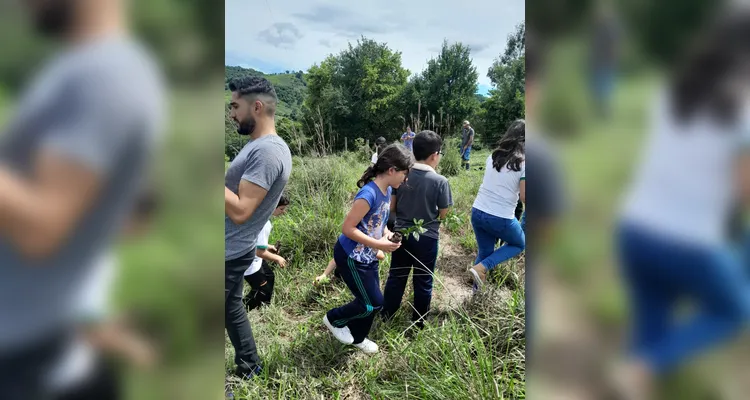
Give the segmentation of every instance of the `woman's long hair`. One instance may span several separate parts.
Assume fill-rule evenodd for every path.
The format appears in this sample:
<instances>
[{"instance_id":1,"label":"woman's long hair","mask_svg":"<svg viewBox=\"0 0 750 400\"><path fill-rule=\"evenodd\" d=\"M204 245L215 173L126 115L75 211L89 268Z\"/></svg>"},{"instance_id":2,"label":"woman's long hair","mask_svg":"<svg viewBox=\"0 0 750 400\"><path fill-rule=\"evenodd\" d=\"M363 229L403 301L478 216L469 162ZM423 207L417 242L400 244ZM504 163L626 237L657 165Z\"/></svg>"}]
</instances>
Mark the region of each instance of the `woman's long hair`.
<instances>
[{"instance_id":1,"label":"woman's long hair","mask_svg":"<svg viewBox=\"0 0 750 400\"><path fill-rule=\"evenodd\" d=\"M356 185L360 188L364 186L377 176L388 171L390 168L394 168L398 171L407 171L413 166L414 162L412 154L405 146L398 144L391 144L383 149L378 156L376 164L368 167Z\"/></svg>"},{"instance_id":2,"label":"woman's long hair","mask_svg":"<svg viewBox=\"0 0 750 400\"><path fill-rule=\"evenodd\" d=\"M497 148L493 151L492 156L493 167L500 173L502 167L507 165L508 169L514 171L520 171L520 164L524 161L525 153L525 121L520 119L513 122L498 143Z\"/></svg>"},{"instance_id":3,"label":"woman's long hair","mask_svg":"<svg viewBox=\"0 0 750 400\"><path fill-rule=\"evenodd\" d=\"M743 9L720 15L700 37L700 41L688 51L681 61L681 65L671 85L672 111L677 117L684 121L701 112L707 111L710 116L722 123L735 122L740 111L741 99L736 80L746 80L750 63L750 11Z\"/></svg>"}]
</instances>

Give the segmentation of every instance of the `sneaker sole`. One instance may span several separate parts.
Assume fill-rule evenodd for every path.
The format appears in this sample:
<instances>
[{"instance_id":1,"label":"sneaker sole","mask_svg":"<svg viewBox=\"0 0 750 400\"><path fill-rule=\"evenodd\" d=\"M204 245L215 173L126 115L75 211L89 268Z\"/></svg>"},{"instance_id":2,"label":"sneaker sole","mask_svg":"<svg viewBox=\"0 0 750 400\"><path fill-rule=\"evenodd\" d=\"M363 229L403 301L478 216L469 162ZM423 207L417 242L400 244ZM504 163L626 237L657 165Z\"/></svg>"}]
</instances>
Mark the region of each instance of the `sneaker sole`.
<instances>
[{"instance_id":1,"label":"sneaker sole","mask_svg":"<svg viewBox=\"0 0 750 400\"><path fill-rule=\"evenodd\" d=\"M342 340L337 337L334 330L335 328L330 323L325 315L324 320L323 319L324 324L327 328L337 340L343 344L350 345L353 343L353 338L352 340L347 342Z\"/></svg>"},{"instance_id":2,"label":"sneaker sole","mask_svg":"<svg viewBox=\"0 0 750 400\"><path fill-rule=\"evenodd\" d=\"M481 289L484 283L481 279L479 275L475 270L470 268L468 271L470 274L477 288L477 290Z\"/></svg>"}]
</instances>

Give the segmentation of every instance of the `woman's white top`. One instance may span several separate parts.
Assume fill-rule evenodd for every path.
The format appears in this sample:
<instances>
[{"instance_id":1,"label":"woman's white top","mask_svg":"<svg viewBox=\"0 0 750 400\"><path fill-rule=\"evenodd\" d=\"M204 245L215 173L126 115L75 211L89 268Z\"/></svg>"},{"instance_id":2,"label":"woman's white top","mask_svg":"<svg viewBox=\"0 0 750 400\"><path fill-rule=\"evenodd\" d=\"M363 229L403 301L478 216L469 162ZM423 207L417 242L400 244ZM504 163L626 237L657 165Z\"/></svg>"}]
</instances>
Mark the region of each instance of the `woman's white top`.
<instances>
[{"instance_id":1,"label":"woman's white top","mask_svg":"<svg viewBox=\"0 0 750 400\"><path fill-rule=\"evenodd\" d=\"M516 209L520 194L520 182L525 179L525 161L521 162L519 171L513 171L504 166L498 172L493 166L493 162L491 154L486 161L484 177L476 198L473 207L481 211L494 216L507 219L515 219L515 209Z\"/></svg>"},{"instance_id":2,"label":"woman's white top","mask_svg":"<svg viewBox=\"0 0 750 400\"><path fill-rule=\"evenodd\" d=\"M732 126L723 126L706 114L696 114L691 120L682 122L672 115L670 98L665 92L658 96L650 126L650 134L641 159L635 163L637 170L624 204L623 217L660 234L690 243L715 245L725 243L728 220L735 194L733 180L733 162L736 150L748 136L748 119L744 118Z\"/></svg>"}]
</instances>

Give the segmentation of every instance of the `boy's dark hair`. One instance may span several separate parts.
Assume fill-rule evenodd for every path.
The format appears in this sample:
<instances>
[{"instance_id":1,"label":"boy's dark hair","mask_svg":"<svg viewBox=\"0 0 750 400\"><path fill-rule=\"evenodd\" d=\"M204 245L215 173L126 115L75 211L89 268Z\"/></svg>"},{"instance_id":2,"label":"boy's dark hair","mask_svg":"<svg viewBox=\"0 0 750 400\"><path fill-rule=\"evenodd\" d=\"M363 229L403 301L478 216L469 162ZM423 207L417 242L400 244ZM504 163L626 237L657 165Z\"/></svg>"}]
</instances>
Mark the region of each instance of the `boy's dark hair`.
<instances>
[{"instance_id":1,"label":"boy's dark hair","mask_svg":"<svg viewBox=\"0 0 750 400\"><path fill-rule=\"evenodd\" d=\"M287 206L290 204L290 200L288 196L286 195L282 195L279 200L277 207Z\"/></svg>"},{"instance_id":2,"label":"boy's dark hair","mask_svg":"<svg viewBox=\"0 0 750 400\"><path fill-rule=\"evenodd\" d=\"M360 189L380 174L387 172L390 168L394 168L398 171L407 171L414 165L414 158L411 152L405 146L398 144L392 144L384 148L379 155L376 164L369 166L357 184Z\"/></svg>"},{"instance_id":3,"label":"boy's dark hair","mask_svg":"<svg viewBox=\"0 0 750 400\"><path fill-rule=\"evenodd\" d=\"M433 154L438 153L442 147L442 140L438 134L429 130L423 130L416 135L413 142L413 148L414 156L417 161L425 161Z\"/></svg>"},{"instance_id":4,"label":"boy's dark hair","mask_svg":"<svg viewBox=\"0 0 750 400\"><path fill-rule=\"evenodd\" d=\"M500 173L502 167L507 165L508 169L514 171L520 171L520 163L524 160L525 146L525 121L520 119L513 122L500 140L496 149L492 154L493 167Z\"/></svg>"},{"instance_id":5,"label":"boy's dark hair","mask_svg":"<svg viewBox=\"0 0 750 400\"><path fill-rule=\"evenodd\" d=\"M386 139L385 138L381 136L376 139L376 145L382 145L386 143Z\"/></svg>"},{"instance_id":6,"label":"boy's dark hair","mask_svg":"<svg viewBox=\"0 0 750 400\"><path fill-rule=\"evenodd\" d=\"M252 101L261 100L265 106L266 111L269 116L274 116L278 101L276 92L272 84L266 78L251 76L245 76L232 79L227 86L231 92L237 92L240 96Z\"/></svg>"}]
</instances>

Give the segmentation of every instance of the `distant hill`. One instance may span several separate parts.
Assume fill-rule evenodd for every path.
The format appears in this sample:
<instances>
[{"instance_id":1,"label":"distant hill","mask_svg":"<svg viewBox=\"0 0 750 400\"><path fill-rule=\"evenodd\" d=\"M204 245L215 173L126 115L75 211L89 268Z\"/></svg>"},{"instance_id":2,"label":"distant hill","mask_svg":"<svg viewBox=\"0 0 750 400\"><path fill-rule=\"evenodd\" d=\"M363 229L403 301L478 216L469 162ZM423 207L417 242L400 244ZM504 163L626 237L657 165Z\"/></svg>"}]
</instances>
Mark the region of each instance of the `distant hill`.
<instances>
[{"instance_id":1,"label":"distant hill","mask_svg":"<svg viewBox=\"0 0 750 400\"><path fill-rule=\"evenodd\" d=\"M225 76L226 82L236 77L249 76L254 76L265 77L273 84L279 99L279 105L277 109L277 115L295 119L301 116L301 108L307 88L303 71L290 71L287 73L267 74L250 68L246 68L235 66L225 66ZM228 90L225 97L230 98Z\"/></svg>"}]
</instances>

